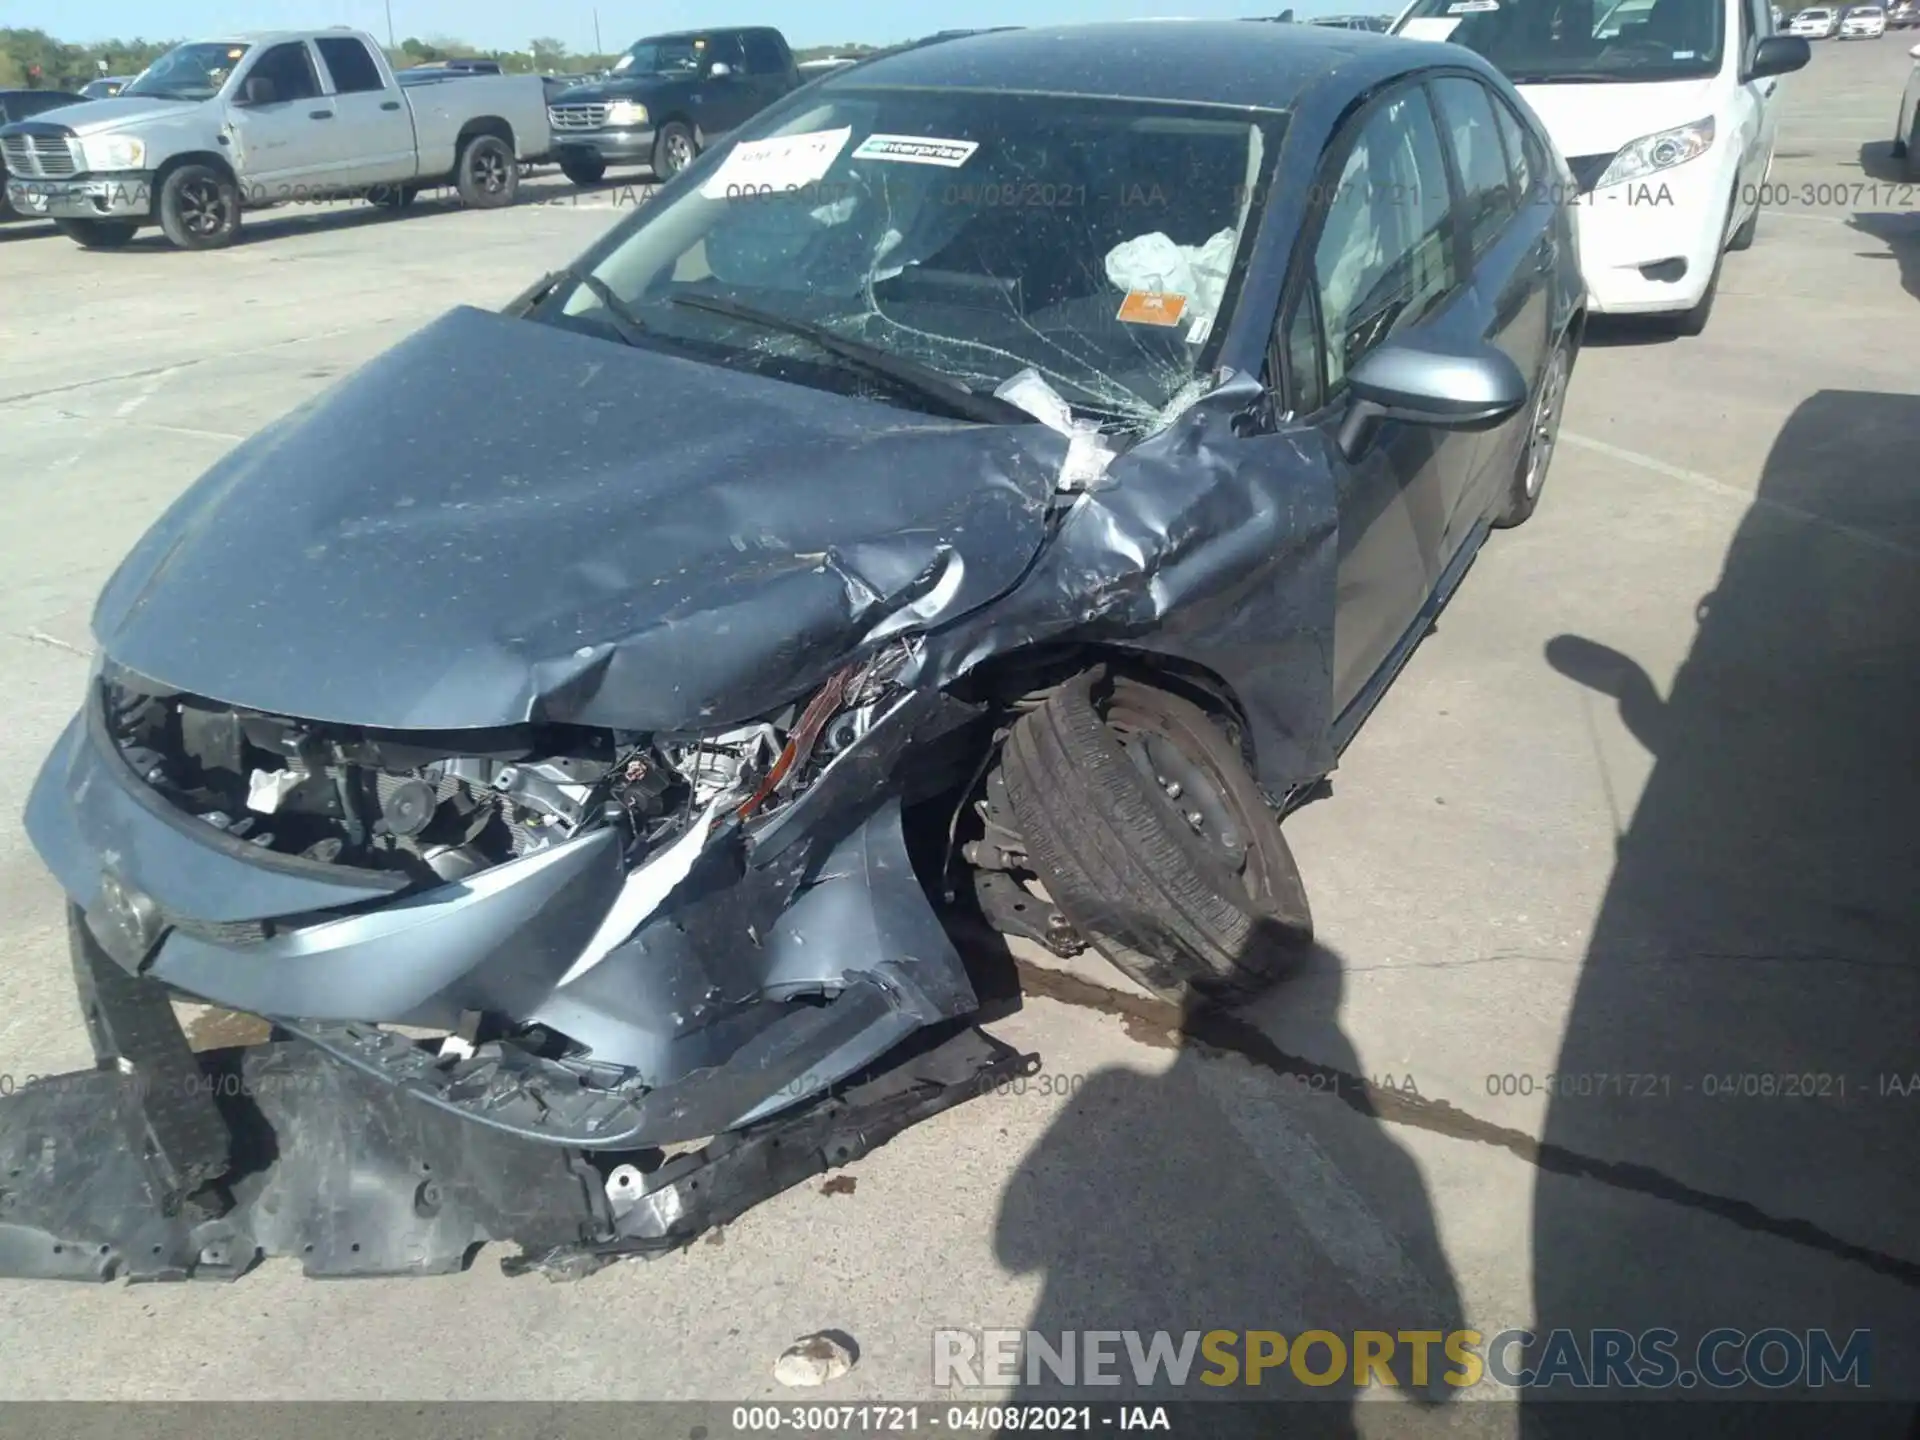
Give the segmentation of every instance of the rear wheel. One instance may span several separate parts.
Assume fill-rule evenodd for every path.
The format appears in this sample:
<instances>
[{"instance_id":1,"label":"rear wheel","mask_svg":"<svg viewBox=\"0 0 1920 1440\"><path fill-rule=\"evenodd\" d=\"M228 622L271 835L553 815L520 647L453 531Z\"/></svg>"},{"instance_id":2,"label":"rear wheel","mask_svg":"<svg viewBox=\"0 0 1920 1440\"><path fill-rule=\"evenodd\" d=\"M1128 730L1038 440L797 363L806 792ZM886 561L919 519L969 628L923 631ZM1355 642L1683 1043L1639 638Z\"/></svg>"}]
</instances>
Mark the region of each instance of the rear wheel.
<instances>
[{"instance_id":1,"label":"rear wheel","mask_svg":"<svg viewBox=\"0 0 1920 1440\"><path fill-rule=\"evenodd\" d=\"M456 161L455 178L456 189L463 204L473 208L501 208L512 204L517 196L519 170L515 155L506 141L492 133L471 136L464 144Z\"/></svg>"},{"instance_id":2,"label":"rear wheel","mask_svg":"<svg viewBox=\"0 0 1920 1440\"><path fill-rule=\"evenodd\" d=\"M1175 1001L1243 999L1273 983L1302 952L1312 937L1311 917L1303 884L1278 824L1228 734L1199 707L1181 697L1121 676L1108 681L1082 675L1014 725L1002 758L1008 796L1034 871L1075 929L1129 976L1160 996Z\"/></svg>"},{"instance_id":3,"label":"rear wheel","mask_svg":"<svg viewBox=\"0 0 1920 1440\"><path fill-rule=\"evenodd\" d=\"M1549 360L1531 414L1526 444L1512 480L1506 505L1494 522L1498 528L1519 526L1533 514L1543 489L1557 443L1564 397L1573 361L1572 340L1563 335Z\"/></svg>"},{"instance_id":4,"label":"rear wheel","mask_svg":"<svg viewBox=\"0 0 1920 1440\"><path fill-rule=\"evenodd\" d=\"M111 249L123 247L134 238L138 227L134 222L109 220L57 219L54 223L59 232L83 247L91 249Z\"/></svg>"},{"instance_id":5,"label":"rear wheel","mask_svg":"<svg viewBox=\"0 0 1920 1440\"><path fill-rule=\"evenodd\" d=\"M663 126L656 138L653 154L652 169L657 180L662 183L669 181L697 157L698 147L691 129L683 122L673 121Z\"/></svg>"}]
</instances>

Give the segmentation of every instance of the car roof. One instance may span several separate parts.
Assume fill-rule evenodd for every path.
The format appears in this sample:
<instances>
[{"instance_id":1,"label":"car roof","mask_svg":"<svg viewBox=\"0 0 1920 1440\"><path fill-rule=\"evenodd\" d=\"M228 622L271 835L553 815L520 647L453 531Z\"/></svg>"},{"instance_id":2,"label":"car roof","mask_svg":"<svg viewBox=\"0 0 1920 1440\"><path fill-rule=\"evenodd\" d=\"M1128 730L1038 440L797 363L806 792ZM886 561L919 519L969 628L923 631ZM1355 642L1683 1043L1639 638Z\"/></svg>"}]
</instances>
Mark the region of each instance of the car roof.
<instances>
[{"instance_id":1,"label":"car roof","mask_svg":"<svg viewBox=\"0 0 1920 1440\"><path fill-rule=\"evenodd\" d=\"M663 40L692 38L722 33L766 32L779 34L777 27L765 25L715 25L675 31L650 33L641 37L635 44L655 42Z\"/></svg>"},{"instance_id":2,"label":"car roof","mask_svg":"<svg viewBox=\"0 0 1920 1440\"><path fill-rule=\"evenodd\" d=\"M1307 87L1358 58L1370 73L1428 66L1440 58L1432 44L1333 27L1201 20L1167 20L1005 29L957 37L887 53L817 83L833 89L880 85L949 87L1135 98L1277 110L1289 108Z\"/></svg>"}]
</instances>

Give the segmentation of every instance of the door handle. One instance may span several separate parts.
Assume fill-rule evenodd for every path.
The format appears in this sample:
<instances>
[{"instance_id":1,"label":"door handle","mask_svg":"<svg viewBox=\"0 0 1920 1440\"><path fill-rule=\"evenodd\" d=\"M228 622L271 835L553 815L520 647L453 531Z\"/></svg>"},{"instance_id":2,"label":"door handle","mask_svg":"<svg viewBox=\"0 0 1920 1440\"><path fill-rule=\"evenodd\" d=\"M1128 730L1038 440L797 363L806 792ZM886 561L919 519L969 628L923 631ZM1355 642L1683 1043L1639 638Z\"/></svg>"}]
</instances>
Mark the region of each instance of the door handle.
<instances>
[{"instance_id":1,"label":"door handle","mask_svg":"<svg viewBox=\"0 0 1920 1440\"><path fill-rule=\"evenodd\" d=\"M1772 96L1775 92L1778 84L1777 80L1769 79L1762 86L1763 93L1768 96Z\"/></svg>"},{"instance_id":2,"label":"door handle","mask_svg":"<svg viewBox=\"0 0 1920 1440\"><path fill-rule=\"evenodd\" d=\"M385 111L398 111L401 107L400 102L396 100L389 100L381 104L380 108Z\"/></svg>"},{"instance_id":3,"label":"door handle","mask_svg":"<svg viewBox=\"0 0 1920 1440\"><path fill-rule=\"evenodd\" d=\"M316 110L309 112L309 117L316 120L325 120L333 118L334 112L325 110Z\"/></svg>"}]
</instances>

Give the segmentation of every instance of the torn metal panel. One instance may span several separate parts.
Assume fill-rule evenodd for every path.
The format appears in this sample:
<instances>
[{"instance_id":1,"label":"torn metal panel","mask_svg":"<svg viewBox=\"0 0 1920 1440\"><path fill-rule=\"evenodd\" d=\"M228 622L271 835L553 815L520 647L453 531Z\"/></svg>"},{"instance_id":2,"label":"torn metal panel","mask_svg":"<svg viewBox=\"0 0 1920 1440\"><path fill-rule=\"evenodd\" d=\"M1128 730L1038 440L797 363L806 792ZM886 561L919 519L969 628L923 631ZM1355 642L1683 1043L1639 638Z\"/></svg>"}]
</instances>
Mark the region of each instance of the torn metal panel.
<instances>
[{"instance_id":1,"label":"torn metal panel","mask_svg":"<svg viewBox=\"0 0 1920 1440\"><path fill-rule=\"evenodd\" d=\"M929 637L918 669L904 679L942 685L997 655L1052 641L1104 641L1193 662L1226 679L1246 709L1261 782L1274 795L1333 768L1331 667L1339 535L1335 471L1318 432L1301 429L1242 437L1234 423L1262 400L1261 386L1243 376L1211 390L1161 431L1114 458L1096 487L1078 497L1028 575L1009 595Z\"/></svg>"},{"instance_id":2,"label":"torn metal panel","mask_svg":"<svg viewBox=\"0 0 1920 1440\"><path fill-rule=\"evenodd\" d=\"M96 639L120 665L187 692L305 719L393 729L455 729L544 720L647 731L752 721L810 687L905 612L922 628L965 614L1011 586L1037 551L1066 442L1043 427L965 425L461 307L386 352L297 416L232 451L172 506L114 574L94 613Z\"/></svg>"}]
</instances>

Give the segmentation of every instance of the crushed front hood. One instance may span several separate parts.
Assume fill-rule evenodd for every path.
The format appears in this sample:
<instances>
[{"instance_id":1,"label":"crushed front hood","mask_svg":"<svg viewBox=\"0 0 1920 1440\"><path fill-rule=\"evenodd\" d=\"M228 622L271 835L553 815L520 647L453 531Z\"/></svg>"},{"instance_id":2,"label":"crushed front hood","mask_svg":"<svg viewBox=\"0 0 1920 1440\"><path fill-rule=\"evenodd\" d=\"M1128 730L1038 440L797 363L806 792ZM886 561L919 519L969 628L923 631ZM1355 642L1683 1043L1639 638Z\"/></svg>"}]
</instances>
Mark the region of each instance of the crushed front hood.
<instances>
[{"instance_id":1,"label":"crushed front hood","mask_svg":"<svg viewBox=\"0 0 1920 1440\"><path fill-rule=\"evenodd\" d=\"M95 638L112 660L171 687L257 710L377 728L464 729L542 720L645 730L685 729L754 719L819 682L863 641L956 618L1008 590L1037 553L1066 441L1041 425L980 427L681 359L533 322L460 307L227 455L176 502L122 563L94 611Z\"/></svg>"}]
</instances>

